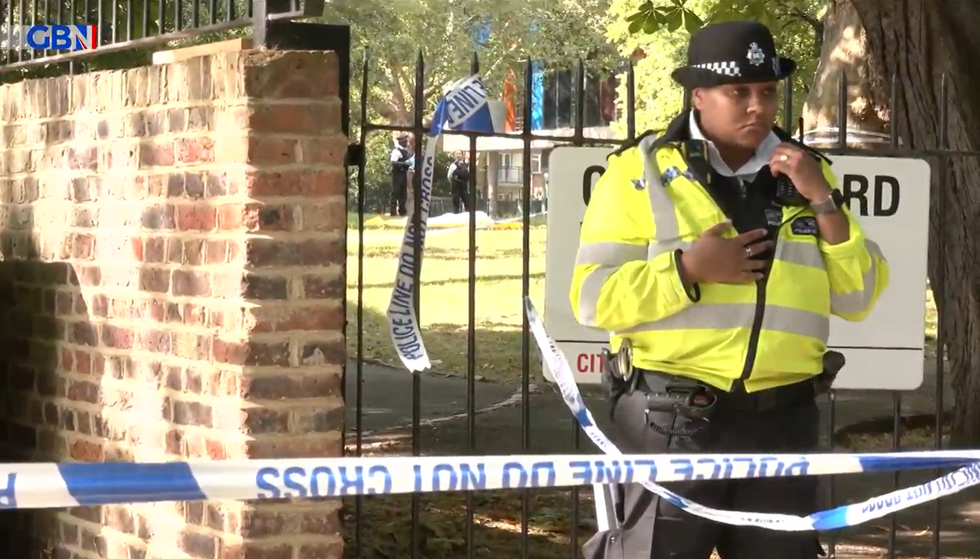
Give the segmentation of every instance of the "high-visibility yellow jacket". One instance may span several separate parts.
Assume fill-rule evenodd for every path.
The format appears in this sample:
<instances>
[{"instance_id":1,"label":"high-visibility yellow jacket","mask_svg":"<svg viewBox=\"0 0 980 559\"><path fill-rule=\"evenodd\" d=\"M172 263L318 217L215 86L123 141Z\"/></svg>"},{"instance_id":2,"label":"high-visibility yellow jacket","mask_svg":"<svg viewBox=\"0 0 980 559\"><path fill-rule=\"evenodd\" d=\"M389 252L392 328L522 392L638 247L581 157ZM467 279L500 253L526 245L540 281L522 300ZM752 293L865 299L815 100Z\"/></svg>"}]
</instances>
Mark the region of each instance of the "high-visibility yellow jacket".
<instances>
[{"instance_id":1,"label":"high-visibility yellow jacket","mask_svg":"<svg viewBox=\"0 0 980 559\"><path fill-rule=\"evenodd\" d=\"M817 236L813 211L806 207L783 207L772 267L765 282L736 284L699 284L700 298L687 293L681 281L676 260L677 251L687 249L706 230L727 218L703 186L694 179L677 143L653 143L654 137L647 137L637 145L609 156L608 167L595 186L584 217L570 291L573 312L581 324L610 332L612 351L617 351L625 337L631 339L634 366L692 378L729 391L736 380L743 379L745 390L751 392L798 382L821 372L829 331L830 314L853 322L866 318L889 281L889 267L878 246L865 236L857 220L844 208L851 228L848 241L832 246ZM826 161L823 170L832 187L837 182Z\"/></svg>"}]
</instances>

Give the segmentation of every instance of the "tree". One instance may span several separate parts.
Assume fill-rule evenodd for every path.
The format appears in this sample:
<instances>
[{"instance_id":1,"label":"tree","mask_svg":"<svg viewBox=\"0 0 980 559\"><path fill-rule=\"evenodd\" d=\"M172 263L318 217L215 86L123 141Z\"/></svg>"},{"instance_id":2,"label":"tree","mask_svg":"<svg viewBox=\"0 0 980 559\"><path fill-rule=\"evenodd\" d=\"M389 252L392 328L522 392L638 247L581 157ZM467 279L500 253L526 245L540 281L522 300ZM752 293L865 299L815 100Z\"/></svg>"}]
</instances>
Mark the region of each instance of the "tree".
<instances>
[{"instance_id":1,"label":"tree","mask_svg":"<svg viewBox=\"0 0 980 559\"><path fill-rule=\"evenodd\" d=\"M473 52L480 56L480 71L490 91L497 93L512 68L520 75L524 59L571 63L578 56L602 59L615 53L605 39L598 21L608 8L611 0L525 0L521 2L506 0L417 0L410 2L392 2L388 0L337 0L328 3L324 17L328 22L352 24L354 51L369 50L372 61L370 80L371 109L389 123L412 125L415 66L418 53L422 51L425 63L424 95L430 104L435 102L445 84L469 74Z\"/></svg>"},{"instance_id":2,"label":"tree","mask_svg":"<svg viewBox=\"0 0 980 559\"><path fill-rule=\"evenodd\" d=\"M765 22L772 28L780 50L798 61L800 67L793 81L793 98L794 114L799 114L810 89L809 78L815 69L821 48L824 28L822 18L826 9L826 0L656 0L648 0L639 5L628 2L614 2L608 13L608 38L620 46L620 52L634 57L636 78L637 130L662 129L682 105L683 91L669 78L670 71L685 60L688 35L706 23L735 19L750 18Z\"/></svg>"},{"instance_id":3,"label":"tree","mask_svg":"<svg viewBox=\"0 0 980 559\"><path fill-rule=\"evenodd\" d=\"M960 151L980 151L980 87L975 70L980 61L980 3L949 0L835 0L837 9L853 8L864 29L868 48L870 90L877 106L887 106L894 78L897 107L891 107L892 125L896 127L905 148L932 149L947 147ZM980 368L980 270L976 263L978 237L977 216L980 211L980 191L973 186L980 175L980 164L975 157L953 156L944 161L931 160L934 178L931 199L929 278L937 299L941 335L951 371L954 397L951 443L958 447L974 447L980 443L980 373L973 372ZM944 146L940 129L948 124L948 146ZM948 123L942 123L943 106L948 108ZM948 99L943 99L942 82L948 84ZM939 181L944 172L946 183Z\"/></svg>"},{"instance_id":4,"label":"tree","mask_svg":"<svg viewBox=\"0 0 980 559\"><path fill-rule=\"evenodd\" d=\"M842 77L847 88L845 101L848 145L872 149L881 145L867 142L867 133L883 135L889 131L889 120L888 107L881 104L881 99L873 94L870 76L873 71L868 55L868 44L856 12L851 4L832 2L823 22L824 30L820 59L802 114L808 130L827 131L816 135L824 140L836 141L840 117L840 88Z\"/></svg>"}]
</instances>

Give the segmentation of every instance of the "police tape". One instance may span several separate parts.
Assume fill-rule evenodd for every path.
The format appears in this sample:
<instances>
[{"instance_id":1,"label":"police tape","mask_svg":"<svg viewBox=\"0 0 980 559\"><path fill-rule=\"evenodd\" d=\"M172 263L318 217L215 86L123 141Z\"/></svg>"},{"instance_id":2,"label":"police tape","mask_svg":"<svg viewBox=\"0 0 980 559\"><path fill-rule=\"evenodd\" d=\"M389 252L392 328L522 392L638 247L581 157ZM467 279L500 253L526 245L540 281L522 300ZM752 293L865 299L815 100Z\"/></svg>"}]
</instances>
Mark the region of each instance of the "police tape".
<instances>
[{"instance_id":1,"label":"police tape","mask_svg":"<svg viewBox=\"0 0 980 559\"><path fill-rule=\"evenodd\" d=\"M951 495L980 483L980 462L973 461L958 470L927 483L896 491L859 503L846 505L814 513L805 517L794 515L723 510L705 506L685 498L658 483L659 479L637 480L648 490L681 509L700 517L730 525L755 526L781 531L822 531L857 525L923 503ZM582 429L595 445L609 457L623 456L622 452L597 426L581 395L564 354L547 333L530 299L525 297L524 302L531 332L546 364L549 368L564 400ZM861 472L910 469L913 463L922 464L948 455L941 452L921 452L910 462L910 455L895 453L876 455ZM865 455L832 455L842 461ZM787 475L815 475L815 473L791 470ZM980 454L975 451L960 455L961 457ZM694 479L715 479L696 476ZM818 455L808 455L807 460Z\"/></svg>"},{"instance_id":2,"label":"police tape","mask_svg":"<svg viewBox=\"0 0 980 559\"><path fill-rule=\"evenodd\" d=\"M0 464L0 509L28 509L176 501L289 499L294 498L340 498L349 496L571 487L597 484L664 483L702 479L736 479L838 474L971 465L962 473L955 473L920 489L901 491L855 505L856 514L846 508L843 518L850 520L874 518L980 483L980 451L952 452L838 455L832 454L658 455L556 455L421 457L367 457L143 463L80 463ZM811 525L818 530L842 526L838 508L815 517Z\"/></svg>"},{"instance_id":3,"label":"police tape","mask_svg":"<svg viewBox=\"0 0 980 559\"><path fill-rule=\"evenodd\" d=\"M421 254L424 244L429 215L434 173L435 157L438 141L444 127L463 132L494 132L493 118L489 107L487 91L479 75L474 74L451 85L438 103L426 140L420 176L420 202L413 212L419 212L418 234L414 222L414 213L407 221L399 256L395 282L387 311L390 336L401 361L412 372L427 370L431 365L422 337L415 311L415 275L422 262L416 260L416 240Z\"/></svg>"}]
</instances>

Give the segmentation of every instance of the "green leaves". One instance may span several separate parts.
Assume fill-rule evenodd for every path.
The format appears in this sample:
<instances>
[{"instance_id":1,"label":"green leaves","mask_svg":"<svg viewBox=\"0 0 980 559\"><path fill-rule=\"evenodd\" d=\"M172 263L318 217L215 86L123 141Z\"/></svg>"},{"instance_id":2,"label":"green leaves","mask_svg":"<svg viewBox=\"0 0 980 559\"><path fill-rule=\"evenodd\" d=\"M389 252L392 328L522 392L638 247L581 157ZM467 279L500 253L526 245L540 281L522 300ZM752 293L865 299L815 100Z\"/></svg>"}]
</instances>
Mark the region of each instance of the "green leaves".
<instances>
[{"instance_id":1,"label":"green leaves","mask_svg":"<svg viewBox=\"0 0 980 559\"><path fill-rule=\"evenodd\" d=\"M703 19L690 9L686 7L686 0L669 0L669 4L664 6L656 6L651 0L647 0L639 7L637 12L627 18L630 33L635 34L641 32L648 34L652 34L663 28L673 33L682 27L691 34L705 25Z\"/></svg>"}]
</instances>

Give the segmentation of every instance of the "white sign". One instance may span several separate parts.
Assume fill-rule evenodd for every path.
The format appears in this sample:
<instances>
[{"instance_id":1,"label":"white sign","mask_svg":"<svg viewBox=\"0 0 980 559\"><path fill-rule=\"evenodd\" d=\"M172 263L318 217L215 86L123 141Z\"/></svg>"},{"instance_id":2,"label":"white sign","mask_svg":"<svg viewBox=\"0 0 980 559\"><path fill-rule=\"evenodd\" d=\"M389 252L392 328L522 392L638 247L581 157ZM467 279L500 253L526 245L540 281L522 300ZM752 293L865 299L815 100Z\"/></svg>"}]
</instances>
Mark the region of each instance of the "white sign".
<instances>
[{"instance_id":1,"label":"white sign","mask_svg":"<svg viewBox=\"0 0 980 559\"><path fill-rule=\"evenodd\" d=\"M927 162L920 160L871 157L836 156L831 158L841 191L849 197L849 209L860 220L867 237L878 243L890 266L890 283L871 314L863 322L851 323L832 317L829 347L845 354L847 362L833 387L840 389L915 390L921 385L923 377L925 305L927 268L930 168ZM606 332L581 326L574 317L569 300L570 284L587 197L606 166L606 158L613 149L561 147L551 152L548 166L551 174L548 208L544 319L547 332L559 344L580 383L600 383L602 361L601 350L609 346Z\"/></svg>"}]
</instances>

